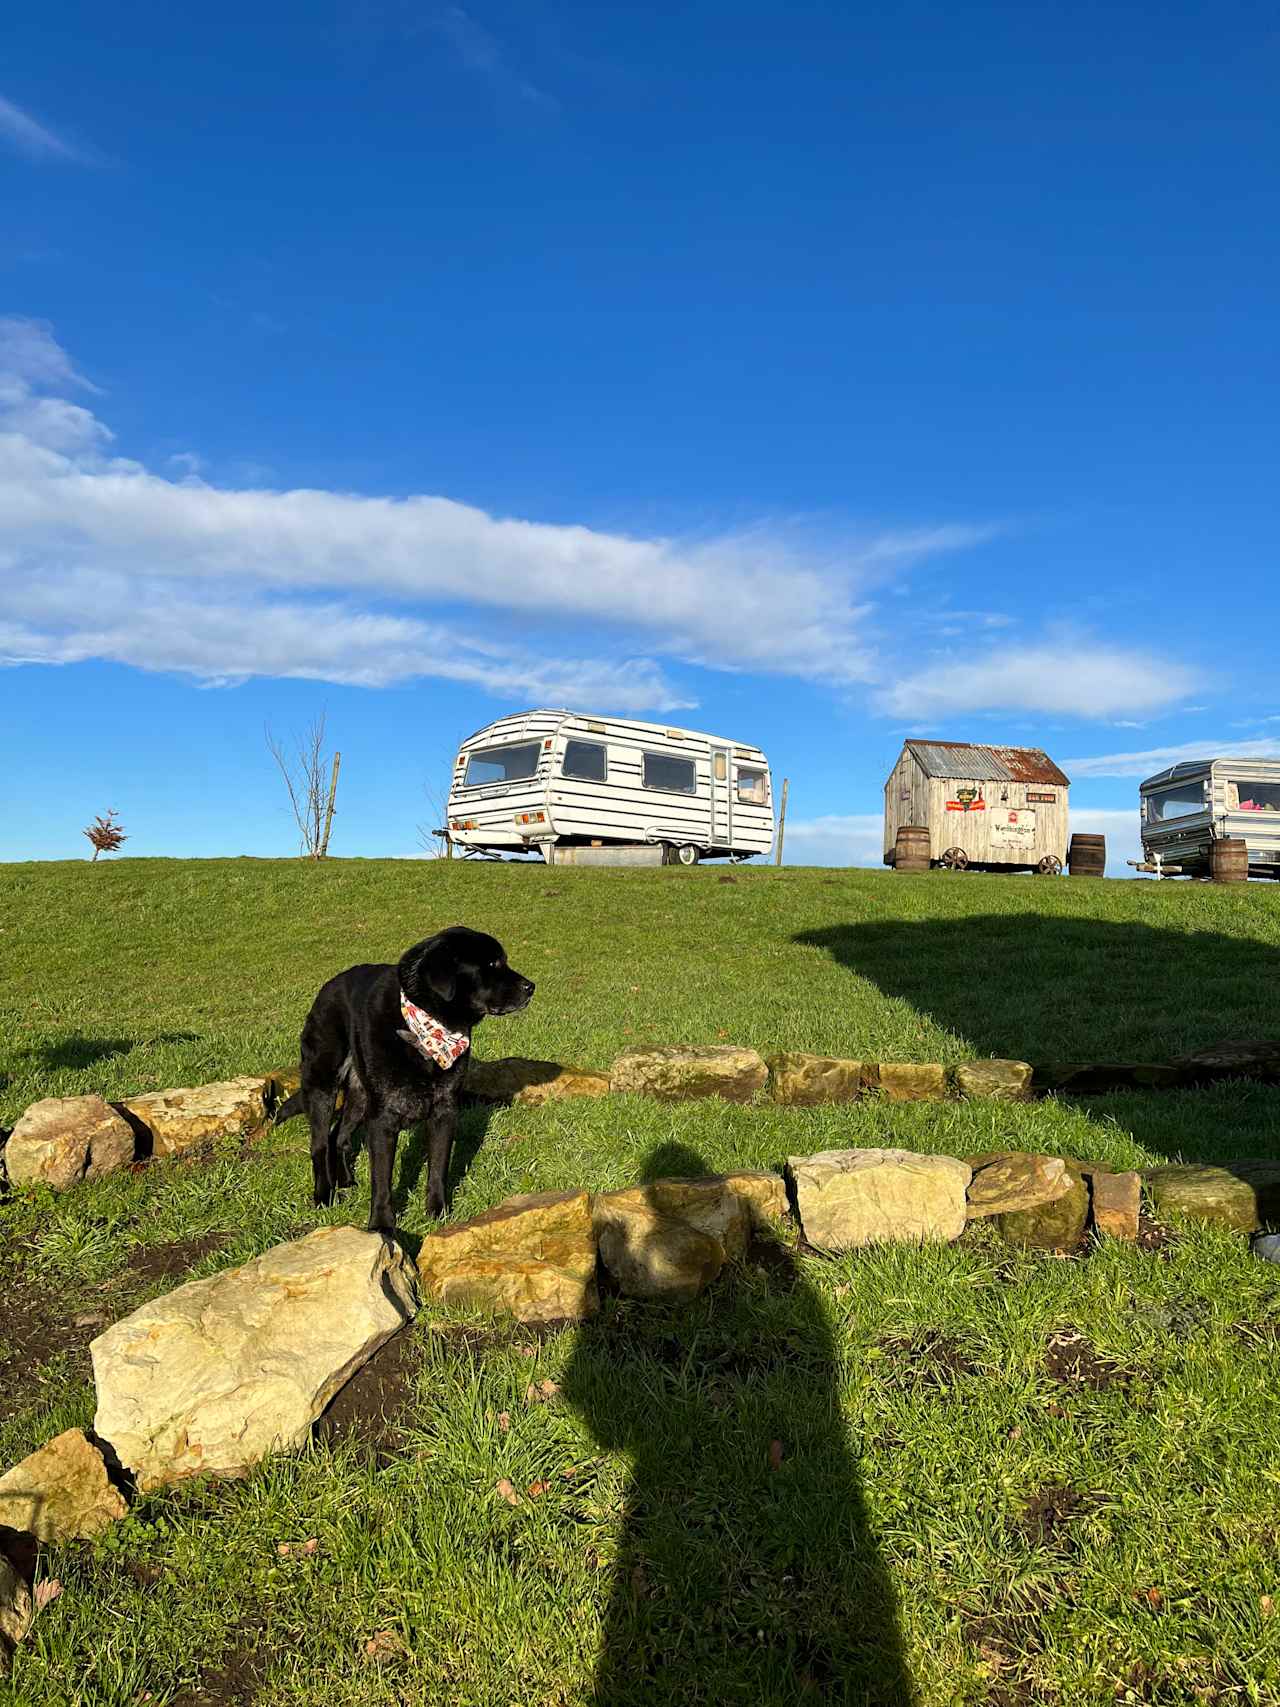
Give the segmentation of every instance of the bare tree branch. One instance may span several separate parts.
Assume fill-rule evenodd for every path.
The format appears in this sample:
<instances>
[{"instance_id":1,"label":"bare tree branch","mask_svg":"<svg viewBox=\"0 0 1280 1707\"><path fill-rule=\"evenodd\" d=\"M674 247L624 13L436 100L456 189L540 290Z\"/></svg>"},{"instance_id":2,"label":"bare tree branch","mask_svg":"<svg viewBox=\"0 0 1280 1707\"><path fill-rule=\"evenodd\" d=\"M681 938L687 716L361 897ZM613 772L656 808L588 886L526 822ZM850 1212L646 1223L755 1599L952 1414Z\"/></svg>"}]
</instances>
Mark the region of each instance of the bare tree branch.
<instances>
[{"instance_id":1,"label":"bare tree branch","mask_svg":"<svg viewBox=\"0 0 1280 1707\"><path fill-rule=\"evenodd\" d=\"M326 809L326 772L328 761L324 749L326 718L322 711L300 735L294 734L292 752L273 733L269 724L264 727L266 743L284 781L293 815L300 835L302 854L316 860L326 858L340 755L335 753Z\"/></svg>"}]
</instances>

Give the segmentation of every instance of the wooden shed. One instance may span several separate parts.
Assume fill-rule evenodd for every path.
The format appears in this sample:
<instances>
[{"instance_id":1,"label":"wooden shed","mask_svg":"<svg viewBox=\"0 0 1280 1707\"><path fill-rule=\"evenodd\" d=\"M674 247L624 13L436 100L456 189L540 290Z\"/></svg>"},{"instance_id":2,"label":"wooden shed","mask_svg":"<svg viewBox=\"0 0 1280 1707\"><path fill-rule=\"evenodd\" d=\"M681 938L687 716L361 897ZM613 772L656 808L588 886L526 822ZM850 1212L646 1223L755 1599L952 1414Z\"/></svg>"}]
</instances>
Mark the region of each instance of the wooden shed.
<instances>
[{"instance_id":1,"label":"wooden shed","mask_svg":"<svg viewBox=\"0 0 1280 1707\"><path fill-rule=\"evenodd\" d=\"M1067 852L1069 779L1042 749L908 739L885 785L884 862L892 865L899 828L918 825L929 830L929 863L959 869L1005 870L1017 869L1060 874Z\"/></svg>"}]
</instances>

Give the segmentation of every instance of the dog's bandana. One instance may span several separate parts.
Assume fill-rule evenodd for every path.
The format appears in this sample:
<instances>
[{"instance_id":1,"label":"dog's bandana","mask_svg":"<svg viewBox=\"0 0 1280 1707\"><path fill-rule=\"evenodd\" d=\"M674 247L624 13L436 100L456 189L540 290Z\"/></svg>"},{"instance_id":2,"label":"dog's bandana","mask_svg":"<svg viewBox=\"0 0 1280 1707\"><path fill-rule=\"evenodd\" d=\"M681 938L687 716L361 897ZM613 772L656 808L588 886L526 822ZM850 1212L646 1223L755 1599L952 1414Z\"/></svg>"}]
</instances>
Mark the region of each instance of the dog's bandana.
<instances>
[{"instance_id":1,"label":"dog's bandana","mask_svg":"<svg viewBox=\"0 0 1280 1707\"><path fill-rule=\"evenodd\" d=\"M449 1069L469 1047L470 1041L466 1034L450 1031L431 1015L411 1002L401 991L401 1012L409 1030L400 1034L423 1055L434 1062L442 1069Z\"/></svg>"}]
</instances>

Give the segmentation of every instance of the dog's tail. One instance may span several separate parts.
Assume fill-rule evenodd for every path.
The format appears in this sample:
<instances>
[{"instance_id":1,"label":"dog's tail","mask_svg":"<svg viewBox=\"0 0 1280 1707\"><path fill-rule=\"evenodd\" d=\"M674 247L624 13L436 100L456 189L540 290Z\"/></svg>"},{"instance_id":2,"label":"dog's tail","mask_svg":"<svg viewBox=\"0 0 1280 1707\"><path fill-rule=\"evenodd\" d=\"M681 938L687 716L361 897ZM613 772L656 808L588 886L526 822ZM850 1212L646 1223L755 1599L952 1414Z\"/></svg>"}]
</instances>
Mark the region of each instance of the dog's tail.
<instances>
[{"instance_id":1,"label":"dog's tail","mask_svg":"<svg viewBox=\"0 0 1280 1707\"><path fill-rule=\"evenodd\" d=\"M300 1089L293 1093L280 1105L274 1111L272 1117L273 1124L281 1124L303 1112L302 1094Z\"/></svg>"}]
</instances>

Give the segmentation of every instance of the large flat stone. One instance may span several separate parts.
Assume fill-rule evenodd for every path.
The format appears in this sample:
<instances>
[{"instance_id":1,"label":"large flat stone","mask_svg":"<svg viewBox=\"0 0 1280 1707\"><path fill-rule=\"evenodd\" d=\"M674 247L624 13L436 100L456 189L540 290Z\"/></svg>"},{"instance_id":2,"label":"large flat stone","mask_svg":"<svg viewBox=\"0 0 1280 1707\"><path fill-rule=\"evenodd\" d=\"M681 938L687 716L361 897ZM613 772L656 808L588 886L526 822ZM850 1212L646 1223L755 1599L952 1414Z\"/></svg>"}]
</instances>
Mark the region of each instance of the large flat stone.
<instances>
[{"instance_id":1,"label":"large flat stone","mask_svg":"<svg viewBox=\"0 0 1280 1707\"><path fill-rule=\"evenodd\" d=\"M763 1173L681 1179L661 1179L642 1186L595 1195L593 1217L601 1261L626 1295L689 1300L715 1278L724 1262L744 1255L754 1226L785 1213L785 1188L780 1176Z\"/></svg>"},{"instance_id":2,"label":"large flat stone","mask_svg":"<svg viewBox=\"0 0 1280 1707\"><path fill-rule=\"evenodd\" d=\"M1081 1172L1073 1162L1064 1163L1070 1183L1069 1190L1056 1198L994 1217L994 1225L1008 1241L1031 1248L1060 1251L1072 1251L1078 1248L1084 1237L1089 1217L1089 1191Z\"/></svg>"},{"instance_id":3,"label":"large flat stone","mask_svg":"<svg viewBox=\"0 0 1280 1707\"><path fill-rule=\"evenodd\" d=\"M727 1044L706 1046L676 1045L631 1049L616 1059L610 1071L610 1087L614 1092L644 1094L666 1099L716 1097L735 1102L748 1102L768 1081L768 1068L755 1050Z\"/></svg>"},{"instance_id":4,"label":"large flat stone","mask_svg":"<svg viewBox=\"0 0 1280 1707\"><path fill-rule=\"evenodd\" d=\"M13 1129L5 1149L5 1163L11 1181L18 1185L45 1185L56 1191L65 1191L83 1179L97 1177L128 1165L135 1156L135 1140L132 1128L122 1116L98 1095L42 1099L28 1107Z\"/></svg>"},{"instance_id":5,"label":"large flat stone","mask_svg":"<svg viewBox=\"0 0 1280 1707\"><path fill-rule=\"evenodd\" d=\"M33 1603L28 1585L10 1561L0 1551L0 1677L4 1677L10 1669L11 1651L28 1633L33 1616Z\"/></svg>"},{"instance_id":6,"label":"large flat stone","mask_svg":"<svg viewBox=\"0 0 1280 1707\"><path fill-rule=\"evenodd\" d=\"M1034 1090L1062 1094L1103 1094L1116 1091L1176 1088L1190 1081L1184 1069L1169 1063L1038 1063L1033 1070Z\"/></svg>"},{"instance_id":7,"label":"large flat stone","mask_svg":"<svg viewBox=\"0 0 1280 1707\"><path fill-rule=\"evenodd\" d=\"M1070 1193L1073 1183L1062 1158L1021 1152L1005 1152L972 1159L973 1175L967 1194L967 1216L972 1219L1020 1211L1051 1203Z\"/></svg>"},{"instance_id":8,"label":"large flat stone","mask_svg":"<svg viewBox=\"0 0 1280 1707\"><path fill-rule=\"evenodd\" d=\"M379 1347L414 1317L417 1305L414 1262L391 1240L350 1227L324 1227L213 1277L189 1283L135 1311L93 1341L90 1348L98 1399L94 1428L134 1474L142 1491L202 1473L237 1475L269 1453L297 1448L332 1397Z\"/></svg>"},{"instance_id":9,"label":"large flat stone","mask_svg":"<svg viewBox=\"0 0 1280 1707\"><path fill-rule=\"evenodd\" d=\"M1245 1077L1273 1083L1280 1080L1280 1040L1228 1040L1192 1051L1174 1059L1173 1066L1181 1070L1192 1082L1212 1082L1229 1078Z\"/></svg>"},{"instance_id":10,"label":"large flat stone","mask_svg":"<svg viewBox=\"0 0 1280 1707\"><path fill-rule=\"evenodd\" d=\"M222 1138L239 1136L260 1126L266 1118L267 1079L246 1076L196 1087L146 1093L124 1100L120 1105L149 1132L155 1156L173 1156Z\"/></svg>"},{"instance_id":11,"label":"large flat stone","mask_svg":"<svg viewBox=\"0 0 1280 1707\"><path fill-rule=\"evenodd\" d=\"M881 1062L873 1069L875 1081L887 1101L900 1102L923 1100L936 1101L947 1097L947 1076L945 1067L941 1063Z\"/></svg>"},{"instance_id":12,"label":"large flat stone","mask_svg":"<svg viewBox=\"0 0 1280 1707\"><path fill-rule=\"evenodd\" d=\"M1153 1203L1160 1212L1174 1212L1219 1223L1249 1233L1280 1222L1280 1159L1247 1158L1220 1165L1172 1164L1148 1171L1145 1176Z\"/></svg>"},{"instance_id":13,"label":"large flat stone","mask_svg":"<svg viewBox=\"0 0 1280 1707\"><path fill-rule=\"evenodd\" d=\"M109 1481L103 1456L78 1428L59 1434L0 1478L0 1525L26 1532L47 1543L91 1538L127 1513L127 1503Z\"/></svg>"},{"instance_id":14,"label":"large flat stone","mask_svg":"<svg viewBox=\"0 0 1280 1707\"><path fill-rule=\"evenodd\" d=\"M865 1064L858 1060L835 1058L801 1052L783 1052L767 1057L770 1091L774 1101L792 1106L814 1106L855 1100L866 1088Z\"/></svg>"},{"instance_id":15,"label":"large flat stone","mask_svg":"<svg viewBox=\"0 0 1280 1707\"><path fill-rule=\"evenodd\" d=\"M964 1229L966 1218L965 1194L970 1178L969 1164L949 1156L924 1155L894 1148L834 1150L788 1160L788 1169L795 1186L798 1211L806 1239L821 1250L840 1250L875 1242L897 1241L944 1241L956 1238Z\"/></svg>"},{"instance_id":16,"label":"large flat stone","mask_svg":"<svg viewBox=\"0 0 1280 1707\"><path fill-rule=\"evenodd\" d=\"M954 1070L956 1089L967 1098L1008 1101L1022 1101L1031 1098L1033 1069L1029 1063L1014 1060L984 1059L960 1062Z\"/></svg>"},{"instance_id":17,"label":"large flat stone","mask_svg":"<svg viewBox=\"0 0 1280 1707\"><path fill-rule=\"evenodd\" d=\"M510 1314L523 1321L582 1319L599 1307L595 1283L596 1246L589 1193L583 1191L518 1195L467 1222L445 1227L424 1237L417 1259L424 1292L448 1305L469 1305Z\"/></svg>"},{"instance_id":18,"label":"large flat stone","mask_svg":"<svg viewBox=\"0 0 1280 1707\"><path fill-rule=\"evenodd\" d=\"M1128 1242L1136 1242L1139 1234L1141 1202L1141 1178L1137 1172L1112 1173L1094 1169L1089 1172L1093 1218L1096 1230L1101 1234Z\"/></svg>"},{"instance_id":19,"label":"large flat stone","mask_svg":"<svg viewBox=\"0 0 1280 1707\"><path fill-rule=\"evenodd\" d=\"M539 1104L570 1098L608 1095L610 1086L609 1075L527 1058L513 1057L491 1060L474 1060L468 1065L465 1092L481 1101L501 1103Z\"/></svg>"}]
</instances>

